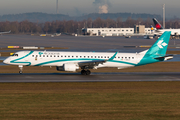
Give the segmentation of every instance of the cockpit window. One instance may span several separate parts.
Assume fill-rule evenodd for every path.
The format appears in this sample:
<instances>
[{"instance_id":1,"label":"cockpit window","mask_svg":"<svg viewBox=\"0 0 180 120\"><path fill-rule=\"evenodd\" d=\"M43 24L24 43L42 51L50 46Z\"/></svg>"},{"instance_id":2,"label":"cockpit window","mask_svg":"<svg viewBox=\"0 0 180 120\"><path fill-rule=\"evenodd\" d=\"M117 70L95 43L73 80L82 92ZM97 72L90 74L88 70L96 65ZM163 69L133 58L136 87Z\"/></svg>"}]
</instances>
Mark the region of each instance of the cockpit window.
<instances>
[{"instance_id":1,"label":"cockpit window","mask_svg":"<svg viewBox=\"0 0 180 120\"><path fill-rule=\"evenodd\" d=\"M18 56L18 54L14 54L11 56Z\"/></svg>"}]
</instances>

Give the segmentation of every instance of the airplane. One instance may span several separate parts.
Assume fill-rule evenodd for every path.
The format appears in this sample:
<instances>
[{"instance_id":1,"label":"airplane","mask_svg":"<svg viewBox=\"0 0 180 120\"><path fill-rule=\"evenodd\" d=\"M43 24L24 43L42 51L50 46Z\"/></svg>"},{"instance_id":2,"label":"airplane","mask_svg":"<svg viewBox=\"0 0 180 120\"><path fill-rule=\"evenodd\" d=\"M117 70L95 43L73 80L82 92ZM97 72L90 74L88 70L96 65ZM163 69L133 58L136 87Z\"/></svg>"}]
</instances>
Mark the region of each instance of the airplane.
<instances>
[{"instance_id":1,"label":"airplane","mask_svg":"<svg viewBox=\"0 0 180 120\"><path fill-rule=\"evenodd\" d=\"M171 31L171 35L174 36L180 35L180 29L167 29L163 28L163 26L158 22L156 18L153 18L153 22L154 22L156 28L155 32L159 34L160 35L164 33L166 31Z\"/></svg>"},{"instance_id":2,"label":"airplane","mask_svg":"<svg viewBox=\"0 0 180 120\"><path fill-rule=\"evenodd\" d=\"M171 32L166 31L157 41L156 41L150 49L143 51L139 53L123 53L115 52L117 53L99 52L73 52L51 51L21 51L14 53L14 54L3 61L6 64L11 65L15 65L19 66L20 70L19 73L22 74L23 66L56 66L57 71L63 71L74 72L78 69L82 69L81 72L82 75L90 75L91 73L90 69L96 69L106 67L114 67L120 69L144 65L168 60L173 58L173 55L166 55L166 53L170 37Z\"/></svg>"},{"instance_id":3,"label":"airplane","mask_svg":"<svg viewBox=\"0 0 180 120\"><path fill-rule=\"evenodd\" d=\"M0 32L0 35L4 34L11 33L11 30L7 32Z\"/></svg>"}]
</instances>

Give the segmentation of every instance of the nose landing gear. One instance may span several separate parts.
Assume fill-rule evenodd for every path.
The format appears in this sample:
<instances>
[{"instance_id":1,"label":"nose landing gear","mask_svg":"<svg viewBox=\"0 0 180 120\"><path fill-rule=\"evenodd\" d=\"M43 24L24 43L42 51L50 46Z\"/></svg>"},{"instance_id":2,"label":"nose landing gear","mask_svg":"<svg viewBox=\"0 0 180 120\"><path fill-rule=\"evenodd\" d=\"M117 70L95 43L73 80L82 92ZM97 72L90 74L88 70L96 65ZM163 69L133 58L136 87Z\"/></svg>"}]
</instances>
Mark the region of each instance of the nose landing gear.
<instances>
[{"instance_id":1,"label":"nose landing gear","mask_svg":"<svg viewBox=\"0 0 180 120\"><path fill-rule=\"evenodd\" d=\"M20 70L19 73L20 74L24 73L23 72L23 65L20 65L18 66Z\"/></svg>"}]
</instances>

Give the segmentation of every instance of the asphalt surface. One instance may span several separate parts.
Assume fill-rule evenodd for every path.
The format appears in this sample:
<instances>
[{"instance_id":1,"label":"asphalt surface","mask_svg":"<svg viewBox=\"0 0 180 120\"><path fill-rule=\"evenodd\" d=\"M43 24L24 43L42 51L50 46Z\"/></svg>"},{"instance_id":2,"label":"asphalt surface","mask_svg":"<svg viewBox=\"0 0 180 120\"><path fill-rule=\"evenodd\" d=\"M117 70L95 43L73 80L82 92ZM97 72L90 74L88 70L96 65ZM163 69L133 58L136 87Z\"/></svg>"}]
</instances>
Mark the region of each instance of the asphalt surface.
<instances>
[{"instance_id":1,"label":"asphalt surface","mask_svg":"<svg viewBox=\"0 0 180 120\"><path fill-rule=\"evenodd\" d=\"M137 37L138 36L133 36L129 39L122 36L113 36L102 38L104 37L98 36L99 37L95 36L90 37L88 36L77 36L79 37L71 36L63 36L53 37L53 38L48 36L46 37L35 36L27 35L17 35L5 34L1 36L0 37L0 48L5 48L8 46L27 46L46 47L64 47L69 48L64 51L67 51L111 51L130 52L138 52L142 51L147 48L141 49L143 48L137 49L138 48L124 47L125 46L133 46L148 45L152 45L154 44L156 40L154 39L144 39L143 36ZM178 40L170 40L169 45L180 44L180 41ZM3 52L8 52L6 51L0 51Z\"/></svg>"},{"instance_id":2,"label":"asphalt surface","mask_svg":"<svg viewBox=\"0 0 180 120\"><path fill-rule=\"evenodd\" d=\"M0 82L3 83L7 83L30 82L130 82L135 81L133 82L148 81L180 81L180 73L92 73L92 75L88 76L84 76L79 74L81 73L51 73L45 74L47 73L39 73L37 74L0 74Z\"/></svg>"}]
</instances>

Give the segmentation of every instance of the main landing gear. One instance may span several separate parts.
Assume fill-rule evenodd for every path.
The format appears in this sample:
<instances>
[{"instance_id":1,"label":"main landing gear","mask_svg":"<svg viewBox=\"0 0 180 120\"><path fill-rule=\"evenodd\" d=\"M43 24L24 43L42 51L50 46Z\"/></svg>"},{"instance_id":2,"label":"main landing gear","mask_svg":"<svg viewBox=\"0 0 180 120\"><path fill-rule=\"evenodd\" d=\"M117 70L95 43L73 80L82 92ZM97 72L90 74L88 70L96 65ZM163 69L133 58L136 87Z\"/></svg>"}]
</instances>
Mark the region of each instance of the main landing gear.
<instances>
[{"instance_id":1,"label":"main landing gear","mask_svg":"<svg viewBox=\"0 0 180 120\"><path fill-rule=\"evenodd\" d=\"M18 66L20 70L19 73L20 74L24 73L23 72L23 65L20 65Z\"/></svg>"},{"instance_id":2,"label":"main landing gear","mask_svg":"<svg viewBox=\"0 0 180 120\"><path fill-rule=\"evenodd\" d=\"M81 75L90 75L91 73L91 71L89 70L82 70L81 73Z\"/></svg>"}]
</instances>

